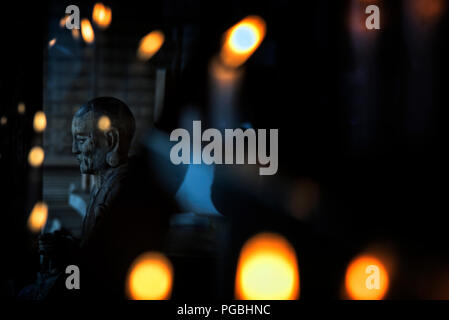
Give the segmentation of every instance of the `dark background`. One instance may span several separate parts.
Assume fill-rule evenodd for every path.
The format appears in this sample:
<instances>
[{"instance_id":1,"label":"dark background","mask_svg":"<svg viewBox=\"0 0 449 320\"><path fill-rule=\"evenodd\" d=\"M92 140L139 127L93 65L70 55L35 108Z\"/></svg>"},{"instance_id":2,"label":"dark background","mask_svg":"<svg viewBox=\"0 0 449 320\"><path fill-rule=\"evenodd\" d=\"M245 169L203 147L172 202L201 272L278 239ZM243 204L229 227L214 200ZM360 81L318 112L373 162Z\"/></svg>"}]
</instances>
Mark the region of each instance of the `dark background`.
<instances>
[{"instance_id":1,"label":"dark background","mask_svg":"<svg viewBox=\"0 0 449 320\"><path fill-rule=\"evenodd\" d=\"M267 22L267 35L261 46L247 64L239 108L240 117L257 128L279 128L279 170L277 176L268 178L267 185L279 178L293 182L302 178L313 179L320 187L320 205L310 220L297 219L250 198L244 191L234 194L232 185L214 181L213 200L218 211L230 220L229 239L217 251L224 254L225 267L217 282L222 281L223 289L211 288L217 296L232 297L233 270L240 246L249 235L265 229L280 231L288 237L297 249L301 271L301 296L305 298L337 298L347 261L371 243L387 243L395 249L399 271L389 293L389 298L447 298L449 291L449 264L447 226L447 163L446 140L448 53L448 15L445 1L428 0L418 9L411 9L416 1L360 1L381 7L381 30L371 31L375 36L358 33L348 21L351 1L248 1L153 1L147 4L130 1L104 3L113 7L113 17L131 25L134 16L147 16L153 26L182 33L188 25L193 33L187 47L173 41L172 54L156 62L169 68L163 117L153 125L168 133L179 126L181 112L186 104L195 104L206 123L211 111L208 107L207 65L210 59L219 49L221 35L230 26L249 14L259 14ZM1 250L2 260L0 274L1 296L14 297L23 286L33 280L38 261L32 246L33 235L26 230L26 220L35 201L42 198L42 169L31 169L27 162L28 149L43 137L34 135L32 128L33 113L42 108L44 83L43 70L44 52L47 42L49 8L55 4L34 3L25 8L15 4L1 11L2 40L1 115L8 115L7 125L0 127L1 151ZM28 108L24 116L16 113L18 101L24 101ZM85 3L80 9L92 7L93 3ZM425 9L436 4L439 10Z\"/></svg>"}]
</instances>

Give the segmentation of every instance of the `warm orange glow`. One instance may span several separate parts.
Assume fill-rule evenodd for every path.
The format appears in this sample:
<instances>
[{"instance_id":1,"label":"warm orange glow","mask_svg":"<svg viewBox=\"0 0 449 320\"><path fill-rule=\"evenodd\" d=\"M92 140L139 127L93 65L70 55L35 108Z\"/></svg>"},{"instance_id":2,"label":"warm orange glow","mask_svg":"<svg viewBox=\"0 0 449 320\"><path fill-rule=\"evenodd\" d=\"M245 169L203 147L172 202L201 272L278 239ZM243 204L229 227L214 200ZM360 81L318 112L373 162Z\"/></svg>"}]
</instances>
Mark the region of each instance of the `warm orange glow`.
<instances>
[{"instance_id":1,"label":"warm orange glow","mask_svg":"<svg viewBox=\"0 0 449 320\"><path fill-rule=\"evenodd\" d=\"M213 78L218 85L228 87L226 86L231 86L236 84L240 79L242 75L242 71L238 69L228 68L223 65L218 59L212 59L209 68L210 73Z\"/></svg>"},{"instance_id":2,"label":"warm orange glow","mask_svg":"<svg viewBox=\"0 0 449 320\"><path fill-rule=\"evenodd\" d=\"M410 0L407 4L412 15L415 19L421 22L427 23L434 22L441 16L445 9L446 4L446 0Z\"/></svg>"},{"instance_id":3,"label":"warm orange glow","mask_svg":"<svg viewBox=\"0 0 449 320\"><path fill-rule=\"evenodd\" d=\"M46 116L44 112L42 111L37 111L34 117L33 124L34 130L37 132L41 132L45 130L47 123Z\"/></svg>"},{"instance_id":4,"label":"warm orange glow","mask_svg":"<svg viewBox=\"0 0 449 320\"><path fill-rule=\"evenodd\" d=\"M109 130L111 125L111 121L110 121L109 117L105 116L101 116L98 121L98 128L103 131Z\"/></svg>"},{"instance_id":5,"label":"warm orange glow","mask_svg":"<svg viewBox=\"0 0 449 320\"><path fill-rule=\"evenodd\" d=\"M165 39L165 37L162 31L157 30L151 32L141 39L139 46L137 55L140 60L145 61L149 60L154 54L156 54L163 44Z\"/></svg>"},{"instance_id":6,"label":"warm orange glow","mask_svg":"<svg viewBox=\"0 0 449 320\"><path fill-rule=\"evenodd\" d=\"M28 155L28 161L31 166L36 167L40 166L43 163L45 155L43 150L41 147L37 146L34 146L30 151Z\"/></svg>"},{"instance_id":7,"label":"warm orange glow","mask_svg":"<svg viewBox=\"0 0 449 320\"><path fill-rule=\"evenodd\" d=\"M56 42L56 38L53 38L53 39L49 41L49 46L50 48L53 47Z\"/></svg>"},{"instance_id":8,"label":"warm orange glow","mask_svg":"<svg viewBox=\"0 0 449 320\"><path fill-rule=\"evenodd\" d=\"M22 102L21 101L18 105L18 113L20 114L24 114L26 110L26 107L24 103Z\"/></svg>"},{"instance_id":9,"label":"warm orange glow","mask_svg":"<svg viewBox=\"0 0 449 320\"><path fill-rule=\"evenodd\" d=\"M96 25L102 29L106 29L110 25L112 18L112 13L111 8L106 6L101 3L96 3L93 9L92 18L93 21Z\"/></svg>"},{"instance_id":10,"label":"warm orange glow","mask_svg":"<svg viewBox=\"0 0 449 320\"><path fill-rule=\"evenodd\" d=\"M28 225L29 229L33 232L40 232L45 225L47 220L48 214L48 207L46 203L44 202L37 202L33 208L31 213L28 219Z\"/></svg>"},{"instance_id":11,"label":"warm orange glow","mask_svg":"<svg viewBox=\"0 0 449 320\"><path fill-rule=\"evenodd\" d=\"M6 116L2 116L0 119L0 124L2 125L6 125L7 123L7 117Z\"/></svg>"},{"instance_id":12,"label":"warm orange glow","mask_svg":"<svg viewBox=\"0 0 449 320\"><path fill-rule=\"evenodd\" d=\"M74 39L79 39L79 37L80 35L79 30L74 28L73 30L72 28L72 35Z\"/></svg>"},{"instance_id":13,"label":"warm orange glow","mask_svg":"<svg viewBox=\"0 0 449 320\"><path fill-rule=\"evenodd\" d=\"M224 41L220 55L222 62L229 67L238 67L247 61L259 46L265 37L266 29L265 21L261 17L255 16L248 16L229 29L224 36Z\"/></svg>"},{"instance_id":14,"label":"warm orange glow","mask_svg":"<svg viewBox=\"0 0 449 320\"><path fill-rule=\"evenodd\" d=\"M299 276L297 260L295 250L285 238L280 235L272 233L262 233L253 237L245 243L241 251L238 263L236 275L235 292L236 299L247 300L293 300L299 298Z\"/></svg>"},{"instance_id":15,"label":"warm orange glow","mask_svg":"<svg viewBox=\"0 0 449 320\"><path fill-rule=\"evenodd\" d=\"M60 23L59 24L61 28L62 28L66 27L66 22L69 18L69 16L67 15L65 16L60 19Z\"/></svg>"},{"instance_id":16,"label":"warm orange glow","mask_svg":"<svg viewBox=\"0 0 449 320\"><path fill-rule=\"evenodd\" d=\"M389 276L386 268L382 262L374 256L368 255L361 255L353 260L347 268L345 280L346 291L350 299L357 300L382 300L388 291L389 283Z\"/></svg>"},{"instance_id":17,"label":"warm orange glow","mask_svg":"<svg viewBox=\"0 0 449 320\"><path fill-rule=\"evenodd\" d=\"M133 263L128 274L126 287L128 298L135 300L165 300L170 298L171 294L173 279L173 268L171 262L162 254L155 252L148 252L139 256Z\"/></svg>"},{"instance_id":18,"label":"warm orange glow","mask_svg":"<svg viewBox=\"0 0 449 320\"><path fill-rule=\"evenodd\" d=\"M88 19L84 18L81 22L81 33L83 38L86 43L92 43L95 39L94 31L90 22Z\"/></svg>"}]
</instances>

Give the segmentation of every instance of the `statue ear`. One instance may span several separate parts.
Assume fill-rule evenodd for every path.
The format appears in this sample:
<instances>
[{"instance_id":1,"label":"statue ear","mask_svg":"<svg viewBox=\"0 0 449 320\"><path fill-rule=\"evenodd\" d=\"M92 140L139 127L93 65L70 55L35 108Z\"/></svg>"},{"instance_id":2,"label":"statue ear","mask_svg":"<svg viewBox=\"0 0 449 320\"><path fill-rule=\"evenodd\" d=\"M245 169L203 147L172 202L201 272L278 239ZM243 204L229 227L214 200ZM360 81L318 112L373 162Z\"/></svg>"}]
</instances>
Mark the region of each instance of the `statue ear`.
<instances>
[{"instance_id":1,"label":"statue ear","mask_svg":"<svg viewBox=\"0 0 449 320\"><path fill-rule=\"evenodd\" d=\"M107 140L109 148L110 149L106 156L106 161L110 167L116 167L118 166L120 161L119 156L119 142L120 138L119 133L117 129L112 127L106 132L105 133Z\"/></svg>"}]
</instances>

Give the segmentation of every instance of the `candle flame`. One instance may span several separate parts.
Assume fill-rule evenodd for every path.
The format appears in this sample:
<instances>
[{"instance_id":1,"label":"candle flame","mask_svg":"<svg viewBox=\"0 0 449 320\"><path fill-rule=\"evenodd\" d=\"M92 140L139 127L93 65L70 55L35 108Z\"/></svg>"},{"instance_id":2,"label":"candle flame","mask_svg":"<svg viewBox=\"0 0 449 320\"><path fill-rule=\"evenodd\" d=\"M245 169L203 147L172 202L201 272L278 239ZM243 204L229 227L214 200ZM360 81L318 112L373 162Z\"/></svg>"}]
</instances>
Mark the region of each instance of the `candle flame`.
<instances>
[{"instance_id":1,"label":"candle flame","mask_svg":"<svg viewBox=\"0 0 449 320\"><path fill-rule=\"evenodd\" d=\"M98 127L101 131L105 131L109 130L111 125L111 121L110 121L109 117L105 116L101 116L98 121Z\"/></svg>"},{"instance_id":2,"label":"candle flame","mask_svg":"<svg viewBox=\"0 0 449 320\"><path fill-rule=\"evenodd\" d=\"M56 42L56 38L53 38L53 39L49 41L49 46L50 48L54 46Z\"/></svg>"},{"instance_id":3,"label":"candle flame","mask_svg":"<svg viewBox=\"0 0 449 320\"><path fill-rule=\"evenodd\" d=\"M34 206L30 215L28 219L28 225L29 229L33 232L40 232L45 225L47 220L48 214L48 207L46 203L44 202L37 202Z\"/></svg>"},{"instance_id":4,"label":"candle flame","mask_svg":"<svg viewBox=\"0 0 449 320\"><path fill-rule=\"evenodd\" d=\"M106 6L102 3L96 3L93 9L92 18L93 21L96 25L102 29L104 29L108 28L111 22L112 18L112 13L111 8Z\"/></svg>"},{"instance_id":5,"label":"candle flame","mask_svg":"<svg viewBox=\"0 0 449 320\"><path fill-rule=\"evenodd\" d=\"M253 237L245 243L241 251L237 268L235 288L235 295L237 299L248 300L293 300L299 298L299 276L297 260L295 250L285 238L280 235L272 233L262 233Z\"/></svg>"},{"instance_id":6,"label":"candle flame","mask_svg":"<svg viewBox=\"0 0 449 320\"><path fill-rule=\"evenodd\" d=\"M128 274L126 287L128 298L135 300L165 300L170 298L172 289L173 275L173 268L171 263L167 257L160 253L154 252L148 252L139 256L133 263Z\"/></svg>"},{"instance_id":7,"label":"candle flame","mask_svg":"<svg viewBox=\"0 0 449 320\"><path fill-rule=\"evenodd\" d=\"M33 124L34 130L37 132L42 132L45 130L47 123L45 112L41 111L36 112L36 113L34 117Z\"/></svg>"},{"instance_id":8,"label":"candle flame","mask_svg":"<svg viewBox=\"0 0 449 320\"><path fill-rule=\"evenodd\" d=\"M28 155L28 161L30 165L34 167L38 167L43 163L45 156L44 150L39 146L34 146L30 151Z\"/></svg>"},{"instance_id":9,"label":"candle flame","mask_svg":"<svg viewBox=\"0 0 449 320\"><path fill-rule=\"evenodd\" d=\"M152 56L156 54L164 43L165 37L162 31L158 30L151 32L141 39L139 46L137 55L140 60L145 61L149 60Z\"/></svg>"},{"instance_id":10,"label":"candle flame","mask_svg":"<svg viewBox=\"0 0 449 320\"><path fill-rule=\"evenodd\" d=\"M18 113L20 114L24 114L26 110L26 107L24 103L23 102L19 102L18 107Z\"/></svg>"},{"instance_id":11,"label":"candle flame","mask_svg":"<svg viewBox=\"0 0 449 320\"><path fill-rule=\"evenodd\" d=\"M83 38L86 43L92 43L95 39L94 31L90 22L88 19L84 18L81 22L81 33Z\"/></svg>"},{"instance_id":12,"label":"candle flame","mask_svg":"<svg viewBox=\"0 0 449 320\"><path fill-rule=\"evenodd\" d=\"M265 36L266 30L266 23L260 16L248 16L229 29L224 36L224 40L220 55L221 60L226 66L234 68L238 67L245 63L260 45Z\"/></svg>"},{"instance_id":13,"label":"candle flame","mask_svg":"<svg viewBox=\"0 0 449 320\"><path fill-rule=\"evenodd\" d=\"M389 282L389 278L387 270L383 263L378 258L371 255L362 255L355 258L349 265L346 272L345 283L347 293L350 299L357 300L382 300L388 291Z\"/></svg>"}]
</instances>

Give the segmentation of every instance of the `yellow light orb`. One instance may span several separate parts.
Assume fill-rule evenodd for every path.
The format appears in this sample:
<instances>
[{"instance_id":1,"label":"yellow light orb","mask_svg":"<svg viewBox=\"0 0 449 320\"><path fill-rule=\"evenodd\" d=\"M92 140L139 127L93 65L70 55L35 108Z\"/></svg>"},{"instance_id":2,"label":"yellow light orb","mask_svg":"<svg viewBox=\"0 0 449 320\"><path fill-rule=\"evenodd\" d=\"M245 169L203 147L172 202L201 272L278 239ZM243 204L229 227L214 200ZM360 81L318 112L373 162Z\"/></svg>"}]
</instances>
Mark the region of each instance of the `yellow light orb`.
<instances>
[{"instance_id":1,"label":"yellow light orb","mask_svg":"<svg viewBox=\"0 0 449 320\"><path fill-rule=\"evenodd\" d=\"M47 123L45 112L41 111L36 112L36 113L34 117L33 124L34 130L37 132L42 132L45 130Z\"/></svg>"},{"instance_id":2,"label":"yellow light orb","mask_svg":"<svg viewBox=\"0 0 449 320\"><path fill-rule=\"evenodd\" d=\"M18 113L20 114L24 114L26 110L26 107L24 103L23 102L19 102L18 107Z\"/></svg>"},{"instance_id":3,"label":"yellow light orb","mask_svg":"<svg viewBox=\"0 0 449 320\"><path fill-rule=\"evenodd\" d=\"M53 38L53 39L49 41L49 46L50 48L54 46L56 42L56 38Z\"/></svg>"},{"instance_id":4,"label":"yellow light orb","mask_svg":"<svg viewBox=\"0 0 449 320\"><path fill-rule=\"evenodd\" d=\"M224 40L220 56L221 60L226 66L234 68L238 67L247 61L259 46L265 37L266 29L266 25L264 20L258 16L248 16L229 29L224 36Z\"/></svg>"},{"instance_id":5,"label":"yellow light orb","mask_svg":"<svg viewBox=\"0 0 449 320\"><path fill-rule=\"evenodd\" d=\"M47 220L48 214L48 207L46 203L44 202L37 202L34 206L30 215L28 219L28 225L29 229L33 232L40 232L45 225Z\"/></svg>"},{"instance_id":6,"label":"yellow light orb","mask_svg":"<svg viewBox=\"0 0 449 320\"><path fill-rule=\"evenodd\" d=\"M163 32L159 30L151 32L141 39L138 50L137 55L140 60L145 61L149 60L153 56L157 53L163 44L165 39Z\"/></svg>"},{"instance_id":7,"label":"yellow light orb","mask_svg":"<svg viewBox=\"0 0 449 320\"><path fill-rule=\"evenodd\" d=\"M101 116L98 121L98 128L103 131L105 131L109 130L111 126L111 122L108 116Z\"/></svg>"},{"instance_id":8,"label":"yellow light orb","mask_svg":"<svg viewBox=\"0 0 449 320\"><path fill-rule=\"evenodd\" d=\"M81 33L83 38L86 43L93 43L95 39L95 35L91 24L89 20L87 18L83 18L81 22Z\"/></svg>"},{"instance_id":9,"label":"yellow light orb","mask_svg":"<svg viewBox=\"0 0 449 320\"><path fill-rule=\"evenodd\" d=\"M389 281L388 273L385 267L380 260L373 256L369 255L363 255L354 259L349 265L346 272L345 281L346 291L350 299L357 300L382 300L388 291Z\"/></svg>"},{"instance_id":10,"label":"yellow light orb","mask_svg":"<svg viewBox=\"0 0 449 320\"><path fill-rule=\"evenodd\" d=\"M43 163L45 155L44 150L39 146L34 146L30 151L28 155L28 161L30 165L34 167L38 167Z\"/></svg>"},{"instance_id":11,"label":"yellow light orb","mask_svg":"<svg viewBox=\"0 0 449 320\"><path fill-rule=\"evenodd\" d=\"M130 269L127 279L127 294L130 299L137 300L165 300L170 298L171 294L173 278L173 268L171 262L162 254L155 252L149 252L141 255L135 260Z\"/></svg>"},{"instance_id":12,"label":"yellow light orb","mask_svg":"<svg viewBox=\"0 0 449 320\"><path fill-rule=\"evenodd\" d=\"M106 6L101 3L96 3L94 6L92 15L92 19L95 24L102 29L106 29L110 25L112 18L112 12L110 8Z\"/></svg>"},{"instance_id":13,"label":"yellow light orb","mask_svg":"<svg viewBox=\"0 0 449 320\"><path fill-rule=\"evenodd\" d=\"M236 299L247 300L293 300L299 298L299 276L297 260L295 250L285 238L280 235L272 233L262 233L255 236L246 242L241 251L236 274L235 293Z\"/></svg>"}]
</instances>

